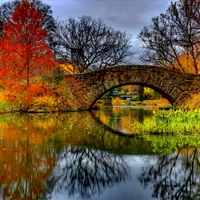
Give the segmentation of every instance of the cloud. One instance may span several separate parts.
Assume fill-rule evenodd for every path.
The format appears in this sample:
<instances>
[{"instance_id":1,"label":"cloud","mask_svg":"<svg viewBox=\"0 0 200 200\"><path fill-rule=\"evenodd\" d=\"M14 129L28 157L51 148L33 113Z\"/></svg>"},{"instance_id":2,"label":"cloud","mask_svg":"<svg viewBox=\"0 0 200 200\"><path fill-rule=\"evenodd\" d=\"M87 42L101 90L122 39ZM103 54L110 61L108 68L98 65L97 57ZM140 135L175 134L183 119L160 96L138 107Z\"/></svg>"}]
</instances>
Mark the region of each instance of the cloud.
<instances>
[{"instance_id":1,"label":"cloud","mask_svg":"<svg viewBox=\"0 0 200 200\"><path fill-rule=\"evenodd\" d=\"M52 6L52 9L55 17L63 20L67 19L71 17L80 17L83 15L89 15L95 18L101 18L107 25L120 30L129 32L134 35L138 34L140 29L147 25L151 23L151 18L158 15L166 10L169 5L170 0L67 0L63 1L55 0L57 1L46 0L42 0Z\"/></svg>"},{"instance_id":2,"label":"cloud","mask_svg":"<svg viewBox=\"0 0 200 200\"><path fill-rule=\"evenodd\" d=\"M165 12L170 4L171 0L61 0L63 1L55 0L42 0L51 6L55 18L59 18L61 20L67 20L71 17L75 18L80 17L84 15L88 15L94 18L99 18L103 20L107 25L112 27L117 30L126 31L127 33L132 35L132 39L131 39L133 47L132 48L135 53L136 60L138 61L139 56L142 51L141 44L138 40L137 37L143 27L151 24L151 18L157 16L161 13Z\"/></svg>"},{"instance_id":3,"label":"cloud","mask_svg":"<svg viewBox=\"0 0 200 200\"><path fill-rule=\"evenodd\" d=\"M172 0L43 0L41 1L50 5L52 9L54 17L62 20L67 20L71 17L80 17L84 15L88 15L93 17L102 19L107 25L112 27L118 30L125 31L133 35L134 39L138 35L141 29L145 26L151 24L151 18L158 15L166 10ZM8 0L0 0L0 1L10 1Z\"/></svg>"}]
</instances>

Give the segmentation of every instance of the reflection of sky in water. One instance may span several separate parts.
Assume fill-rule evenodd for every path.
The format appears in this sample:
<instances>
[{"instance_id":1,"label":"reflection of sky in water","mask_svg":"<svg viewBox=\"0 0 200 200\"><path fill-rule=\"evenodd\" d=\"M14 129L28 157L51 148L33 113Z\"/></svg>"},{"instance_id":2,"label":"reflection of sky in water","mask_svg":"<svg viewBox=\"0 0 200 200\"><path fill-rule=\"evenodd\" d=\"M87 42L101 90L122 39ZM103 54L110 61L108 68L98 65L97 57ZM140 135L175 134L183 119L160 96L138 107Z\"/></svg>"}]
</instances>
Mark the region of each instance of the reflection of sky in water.
<instances>
[{"instance_id":1,"label":"reflection of sky in water","mask_svg":"<svg viewBox=\"0 0 200 200\"><path fill-rule=\"evenodd\" d=\"M59 199L63 200L66 198L72 200L84 199L101 200L141 200L164 199L186 199L189 195L189 199L197 200L200 196L199 191L200 182L198 165L199 161L199 156L200 151L196 148L192 148L190 149L185 149L168 154L158 155L118 155L98 150L88 149L83 149L86 153L82 165L79 161L79 153L74 157L69 155L69 161L66 156L68 164L72 164L76 160L78 168L73 170L68 173L68 171L63 171L67 178L66 178L68 185L62 180L53 185L60 190L55 189L51 195L52 199L56 200ZM76 172L80 167L85 172L83 178L87 179L85 175L86 173L89 180L96 180L91 184L85 186L81 185L82 181L78 180ZM98 169L97 176L94 175L94 168L93 161L100 163L97 167ZM58 175L60 171L54 170L54 179L60 180L59 179ZM82 196L83 192L79 190L88 191L87 196ZM74 188L70 185L71 181L74 182L76 183ZM71 188L74 189L75 193L70 195ZM60 159L57 164L64 163ZM114 169L111 171L107 170L107 168ZM103 183L102 179L105 179L104 185ZM91 155L95 155L92 159ZM89 163L89 165L85 165L85 163ZM62 172L60 177L63 177Z\"/></svg>"},{"instance_id":2,"label":"reflection of sky in water","mask_svg":"<svg viewBox=\"0 0 200 200\"><path fill-rule=\"evenodd\" d=\"M141 168L145 166L145 162L146 160L150 160L152 161L148 164L153 163L152 158L154 156L132 156L126 155L122 157L127 164L130 169L129 179L125 180L125 184L122 182L114 184L112 187L108 187L103 191L102 191L100 195L95 195L88 199L97 200L147 200L156 199L151 197L151 191L143 188L138 180L138 177L141 173ZM72 197L68 197L68 194L63 191L62 193L58 193L54 191L52 194L52 200L67 200L65 199L72 200L80 200L81 198L77 195L76 195Z\"/></svg>"},{"instance_id":3,"label":"reflection of sky in water","mask_svg":"<svg viewBox=\"0 0 200 200\"><path fill-rule=\"evenodd\" d=\"M130 173L131 179L126 181L126 184L122 183L121 183L117 185L113 186L113 188L107 189L103 195L101 197L97 198L93 198L91 199L98 200L108 200L112 199L119 200L138 200L136 199L145 200L150 200L154 198L151 198L151 192L147 190L142 188L138 180L137 179L138 175L141 173L141 169L144 165L144 162L140 156L126 156L126 160L129 165L131 168L131 175Z\"/></svg>"},{"instance_id":4,"label":"reflection of sky in water","mask_svg":"<svg viewBox=\"0 0 200 200\"><path fill-rule=\"evenodd\" d=\"M0 199L10 199L15 196L15 199L28 199L59 200L69 199L74 200L82 199L101 200L152 200L152 195L160 199L177 199L175 195L177 192L183 196L179 199L200 199L199 188L200 188L199 169L200 148L191 148L177 149L172 153L161 154L154 151L158 145L162 144L164 137L157 137L155 142L150 143L141 138L136 137L130 137L114 132L105 125L112 124L110 118L113 113L105 110L104 114L97 112L95 113L97 117L88 112L46 115L25 115L9 114L0 116L0 136L2 136L0 143L0 153L1 157L0 162ZM142 120L147 117L151 117L151 113L147 112L144 116L143 110L127 113L116 109L116 118L136 120L137 119ZM162 146L168 150L168 146ZM11 193L6 193L6 191L11 191ZM166 152L164 148L162 152Z\"/></svg>"}]
</instances>

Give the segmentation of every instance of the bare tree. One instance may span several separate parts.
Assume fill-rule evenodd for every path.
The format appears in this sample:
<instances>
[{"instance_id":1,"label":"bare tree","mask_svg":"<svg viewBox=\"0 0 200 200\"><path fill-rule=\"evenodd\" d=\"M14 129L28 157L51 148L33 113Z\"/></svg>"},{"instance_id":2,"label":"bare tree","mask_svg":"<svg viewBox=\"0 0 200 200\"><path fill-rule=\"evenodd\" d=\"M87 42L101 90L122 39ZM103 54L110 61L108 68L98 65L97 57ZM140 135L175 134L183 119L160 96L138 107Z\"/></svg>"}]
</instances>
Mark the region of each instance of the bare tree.
<instances>
[{"instance_id":1,"label":"bare tree","mask_svg":"<svg viewBox=\"0 0 200 200\"><path fill-rule=\"evenodd\" d=\"M67 21L58 22L58 28L55 34L55 51L58 57L65 60L65 62L71 64L76 72L83 72L88 69L92 70L95 69L99 69L113 66L121 64L127 62L129 57L133 55L129 50L131 46L130 43L130 37L125 32L117 31L110 27L107 27L103 21L99 19L97 20L93 19L89 16L81 16L78 20L71 18Z\"/></svg>"},{"instance_id":2,"label":"bare tree","mask_svg":"<svg viewBox=\"0 0 200 200\"><path fill-rule=\"evenodd\" d=\"M108 153L109 152L99 151L82 147L75 146L71 147L64 148L60 155L57 157L58 163L61 162L65 163L61 168L59 164L55 166L54 170L49 178L47 186L48 196L51 196L52 191L55 191L56 194L60 192L68 194L69 197L77 196L82 199L87 199L91 198L95 195L100 195L104 191L107 186L111 187L118 183L125 182L129 177L130 169L128 165L122 156Z\"/></svg>"},{"instance_id":3,"label":"bare tree","mask_svg":"<svg viewBox=\"0 0 200 200\"><path fill-rule=\"evenodd\" d=\"M172 154L165 154L157 156L157 162L152 165L149 165L149 161L147 166L143 168L141 175L138 178L141 184L146 188L150 188L153 190L152 197L163 200L170 199L182 199L195 200L199 199L200 180L199 175L199 154L200 152L198 148L185 148L176 151ZM185 153L183 155L181 151Z\"/></svg>"},{"instance_id":4,"label":"bare tree","mask_svg":"<svg viewBox=\"0 0 200 200\"><path fill-rule=\"evenodd\" d=\"M198 73L198 67L200 59L200 0L180 0L179 2L171 3L171 4L165 13L158 16L152 19L152 24L149 26L143 28L138 37L143 43L146 50L140 59L147 62L152 62L156 64L168 67L179 69L186 72L187 71L191 72ZM185 55L184 59L187 61L187 64L183 64L181 55ZM188 69L189 67L189 62L193 69Z\"/></svg>"}]
</instances>

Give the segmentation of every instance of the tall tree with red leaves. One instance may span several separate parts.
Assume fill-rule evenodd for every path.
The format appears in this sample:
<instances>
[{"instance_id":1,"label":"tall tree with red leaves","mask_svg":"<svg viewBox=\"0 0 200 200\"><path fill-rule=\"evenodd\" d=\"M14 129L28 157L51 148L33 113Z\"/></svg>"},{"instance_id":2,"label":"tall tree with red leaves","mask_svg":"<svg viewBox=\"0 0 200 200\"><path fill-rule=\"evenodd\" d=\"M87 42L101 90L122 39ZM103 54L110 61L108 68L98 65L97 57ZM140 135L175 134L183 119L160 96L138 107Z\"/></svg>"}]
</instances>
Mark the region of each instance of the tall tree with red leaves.
<instances>
[{"instance_id":1,"label":"tall tree with red leaves","mask_svg":"<svg viewBox=\"0 0 200 200\"><path fill-rule=\"evenodd\" d=\"M31 95L30 92L31 84L36 84L32 82L34 78L48 73L55 68L54 56L50 50L50 48L45 42L47 34L46 30L42 26L43 19L40 13L36 11L33 4L23 0L22 4L17 6L13 15L11 19L3 26L4 32L3 38L1 39L2 61L2 67L0 71L4 88L11 92L14 91L16 92L16 88L18 88L21 97L26 96L26 109L30 109L31 100L31 96L37 95L37 91L41 92L41 88L37 89L33 92L31 89ZM23 96L22 91L25 91Z\"/></svg>"}]
</instances>

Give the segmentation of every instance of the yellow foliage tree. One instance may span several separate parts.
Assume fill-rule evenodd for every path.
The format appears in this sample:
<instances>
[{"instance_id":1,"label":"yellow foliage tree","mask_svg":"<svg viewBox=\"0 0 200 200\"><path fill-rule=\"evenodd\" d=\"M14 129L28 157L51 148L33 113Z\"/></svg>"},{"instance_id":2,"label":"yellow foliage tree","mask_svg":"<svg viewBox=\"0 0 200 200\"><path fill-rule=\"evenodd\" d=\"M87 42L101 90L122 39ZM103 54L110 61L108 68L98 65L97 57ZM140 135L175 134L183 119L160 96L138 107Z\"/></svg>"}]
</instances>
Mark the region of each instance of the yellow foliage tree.
<instances>
[{"instance_id":1,"label":"yellow foliage tree","mask_svg":"<svg viewBox=\"0 0 200 200\"><path fill-rule=\"evenodd\" d=\"M66 72L70 74L75 74L76 73L73 66L70 64L66 64L68 63L64 64L59 64L58 67L60 67Z\"/></svg>"},{"instance_id":2,"label":"yellow foliage tree","mask_svg":"<svg viewBox=\"0 0 200 200\"><path fill-rule=\"evenodd\" d=\"M194 60L191 55L183 54L179 56L177 61L175 63L176 68L181 70L182 71L181 67L180 69L180 63L181 65L184 70L184 72L195 73L196 73L194 66L195 65ZM197 62L198 69L200 69L200 62Z\"/></svg>"},{"instance_id":3,"label":"yellow foliage tree","mask_svg":"<svg viewBox=\"0 0 200 200\"><path fill-rule=\"evenodd\" d=\"M115 97L117 98L112 99L112 105L121 105L121 102L120 97Z\"/></svg>"}]
</instances>

